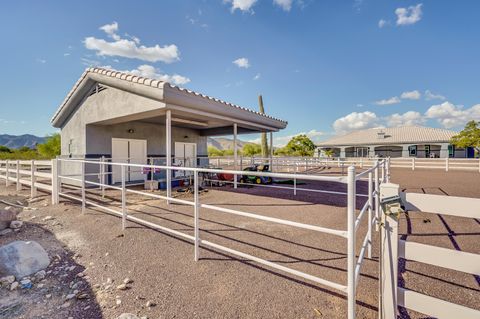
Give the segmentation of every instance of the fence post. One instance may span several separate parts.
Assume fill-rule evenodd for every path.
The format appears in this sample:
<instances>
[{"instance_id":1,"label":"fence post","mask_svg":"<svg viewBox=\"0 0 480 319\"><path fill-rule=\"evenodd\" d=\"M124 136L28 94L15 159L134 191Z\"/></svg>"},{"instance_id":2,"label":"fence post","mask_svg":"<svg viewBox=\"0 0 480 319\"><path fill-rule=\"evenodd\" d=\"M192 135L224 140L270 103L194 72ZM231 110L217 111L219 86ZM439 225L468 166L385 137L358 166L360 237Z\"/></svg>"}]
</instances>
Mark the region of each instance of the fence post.
<instances>
[{"instance_id":1,"label":"fence post","mask_svg":"<svg viewBox=\"0 0 480 319\"><path fill-rule=\"evenodd\" d=\"M81 190L82 204L81 211L83 215L85 213L86 203L85 184L85 164L84 160L82 160L81 165Z\"/></svg>"},{"instance_id":2,"label":"fence post","mask_svg":"<svg viewBox=\"0 0 480 319\"><path fill-rule=\"evenodd\" d=\"M198 171L195 170L194 173L194 235L195 239L194 246L194 260L197 261L199 260L199 240L200 242L199 233L199 214L200 210L199 195L199 186Z\"/></svg>"},{"instance_id":3,"label":"fence post","mask_svg":"<svg viewBox=\"0 0 480 319\"><path fill-rule=\"evenodd\" d=\"M385 178L385 161L384 159L381 163L381 179L382 183L385 183L386 179Z\"/></svg>"},{"instance_id":4,"label":"fence post","mask_svg":"<svg viewBox=\"0 0 480 319\"><path fill-rule=\"evenodd\" d=\"M445 159L445 169L447 173L449 170L449 159L447 156Z\"/></svg>"},{"instance_id":5,"label":"fence post","mask_svg":"<svg viewBox=\"0 0 480 319\"><path fill-rule=\"evenodd\" d=\"M101 156L101 162L100 167L101 179L100 179L102 186L101 185L101 190L102 198L106 197L105 196L105 171L106 173L105 167L105 163L104 165L105 160L105 156Z\"/></svg>"},{"instance_id":6,"label":"fence post","mask_svg":"<svg viewBox=\"0 0 480 319\"><path fill-rule=\"evenodd\" d=\"M5 185L7 188L10 184L9 177L10 174L9 169L9 160L6 160L6 178Z\"/></svg>"},{"instance_id":7,"label":"fence post","mask_svg":"<svg viewBox=\"0 0 480 319\"><path fill-rule=\"evenodd\" d=\"M18 160L16 160L16 189L17 191L21 191L22 187L20 181L20 161Z\"/></svg>"},{"instance_id":8,"label":"fence post","mask_svg":"<svg viewBox=\"0 0 480 319\"><path fill-rule=\"evenodd\" d=\"M374 184L375 194L375 208L376 226L376 230L378 233L379 229L379 225L380 215L379 209L380 211L379 190L380 192L379 183L379 161L375 160L374 178L375 182Z\"/></svg>"},{"instance_id":9,"label":"fence post","mask_svg":"<svg viewBox=\"0 0 480 319\"><path fill-rule=\"evenodd\" d=\"M399 202L390 204L387 203L382 205L382 226L380 230L380 272L379 276L380 280L380 309L379 313L381 319L397 318L397 311L398 263L398 215L401 210ZM380 198L383 199L399 195L399 185L390 183L380 185Z\"/></svg>"},{"instance_id":10,"label":"fence post","mask_svg":"<svg viewBox=\"0 0 480 319\"><path fill-rule=\"evenodd\" d=\"M58 204L59 193L58 172L57 165L58 167L58 160L56 159L52 159L51 162L51 174L52 194L51 201L53 205Z\"/></svg>"},{"instance_id":11,"label":"fence post","mask_svg":"<svg viewBox=\"0 0 480 319\"><path fill-rule=\"evenodd\" d=\"M386 163L386 182L389 183L390 181L390 166L391 162L390 161L390 157L388 157Z\"/></svg>"},{"instance_id":12,"label":"fence post","mask_svg":"<svg viewBox=\"0 0 480 319\"><path fill-rule=\"evenodd\" d=\"M295 177L294 178L294 194L296 197L297 193L297 189L296 185L297 187L296 172L294 172Z\"/></svg>"},{"instance_id":13,"label":"fence post","mask_svg":"<svg viewBox=\"0 0 480 319\"><path fill-rule=\"evenodd\" d=\"M413 157L412 160L412 171L416 170L415 169L415 157Z\"/></svg>"},{"instance_id":14,"label":"fence post","mask_svg":"<svg viewBox=\"0 0 480 319\"><path fill-rule=\"evenodd\" d=\"M347 229L348 233L347 254L348 261L347 272L347 288L348 302L347 300L348 308L348 319L355 319L355 299L356 295L355 278L356 254L355 251L355 223L356 215L355 217L356 187L355 166L348 166L348 192L347 199L348 197L347 216Z\"/></svg>"},{"instance_id":15,"label":"fence post","mask_svg":"<svg viewBox=\"0 0 480 319\"><path fill-rule=\"evenodd\" d=\"M122 230L125 230L126 228L127 211L126 206L126 170L127 166L122 165L121 168L121 185L122 189L121 192L122 208L121 206L122 212Z\"/></svg>"},{"instance_id":16,"label":"fence post","mask_svg":"<svg viewBox=\"0 0 480 319\"><path fill-rule=\"evenodd\" d=\"M373 179L372 172L369 172L368 175L368 242L369 240L368 249L368 258L371 258L372 254L372 216L373 198L373 194L372 196L373 190Z\"/></svg>"},{"instance_id":17,"label":"fence post","mask_svg":"<svg viewBox=\"0 0 480 319\"><path fill-rule=\"evenodd\" d=\"M36 197L37 194L35 184L36 178L35 174L36 172L36 168L35 161L33 160L31 160L31 192L30 197L32 198Z\"/></svg>"}]
</instances>

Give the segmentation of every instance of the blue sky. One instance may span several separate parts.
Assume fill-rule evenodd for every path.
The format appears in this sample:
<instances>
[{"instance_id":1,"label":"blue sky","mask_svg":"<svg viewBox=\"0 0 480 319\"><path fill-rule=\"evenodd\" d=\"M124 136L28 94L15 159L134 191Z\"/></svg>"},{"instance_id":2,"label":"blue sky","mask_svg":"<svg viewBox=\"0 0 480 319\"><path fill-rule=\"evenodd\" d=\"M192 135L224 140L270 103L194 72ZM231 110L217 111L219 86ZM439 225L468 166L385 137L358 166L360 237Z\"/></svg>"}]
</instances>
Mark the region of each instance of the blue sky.
<instances>
[{"instance_id":1,"label":"blue sky","mask_svg":"<svg viewBox=\"0 0 480 319\"><path fill-rule=\"evenodd\" d=\"M87 66L107 66L120 70L167 79L182 86L244 106L257 109L257 95L263 94L267 113L289 121L288 128L277 134L275 145L284 144L291 135L304 132L317 141L356 129L413 124L458 129L469 119L480 120L480 39L479 0L464 1L298 0L94 1L18 1L3 2L0 6L0 23L2 74L0 78L0 133L45 135L54 131L49 122L51 116ZM242 139L256 139L251 135Z\"/></svg>"}]
</instances>

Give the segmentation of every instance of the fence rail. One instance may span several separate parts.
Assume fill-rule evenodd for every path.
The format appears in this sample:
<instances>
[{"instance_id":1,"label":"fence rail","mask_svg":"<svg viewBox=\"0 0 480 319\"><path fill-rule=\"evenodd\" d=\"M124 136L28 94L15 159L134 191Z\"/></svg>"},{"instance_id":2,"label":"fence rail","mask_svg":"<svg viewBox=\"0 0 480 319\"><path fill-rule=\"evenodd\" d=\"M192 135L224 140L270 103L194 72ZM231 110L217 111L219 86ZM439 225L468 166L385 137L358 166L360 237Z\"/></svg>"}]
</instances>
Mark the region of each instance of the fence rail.
<instances>
[{"instance_id":1,"label":"fence rail","mask_svg":"<svg viewBox=\"0 0 480 319\"><path fill-rule=\"evenodd\" d=\"M308 174L260 172L249 171L247 175L300 180L337 182L347 184L347 193L331 192L338 195L347 196L347 230L334 229L261 215L250 212L226 208L201 202L199 195L200 173L224 173L240 176L246 172L236 170L189 167L181 167L180 170L189 172L193 175L194 183L193 201L172 197L168 191L166 196L131 188L126 182L126 172L130 169L160 171L165 171L167 175L179 170L179 167L144 164L107 162L97 159L68 159L60 158L50 161L0 161L0 179L4 179L7 186L15 182L19 191L24 184L31 188L31 197L36 196L36 188L52 193L52 204L59 204L60 197L79 202L84 214L87 207L94 207L119 217L122 221L122 229L126 229L127 220L189 240L194 243L194 260L199 261L201 246L209 247L247 259L278 270L337 290L347 294L349 319L355 318L356 293L361 267L365 256L371 257L372 235L372 226L376 224L379 214L379 185L389 180L388 160L378 160L366 171L357 174L355 166L348 167L348 176L321 176ZM318 232L347 239L347 256L348 264L346 284L338 283L267 260L202 239L199 224L201 209L214 211ZM134 194L181 204L193 207L194 236L130 215L126 203L128 194ZM102 197L106 188L121 192L119 206L103 204L97 200L93 200L87 193L100 188ZM368 183L368 194L364 194L366 201L357 216L356 204L358 179L364 180L367 175ZM104 176L106 175L105 166L115 166L121 169L121 183L113 185L106 182ZM368 216L367 224L368 228L357 258L355 242L359 225Z\"/></svg>"}]
</instances>

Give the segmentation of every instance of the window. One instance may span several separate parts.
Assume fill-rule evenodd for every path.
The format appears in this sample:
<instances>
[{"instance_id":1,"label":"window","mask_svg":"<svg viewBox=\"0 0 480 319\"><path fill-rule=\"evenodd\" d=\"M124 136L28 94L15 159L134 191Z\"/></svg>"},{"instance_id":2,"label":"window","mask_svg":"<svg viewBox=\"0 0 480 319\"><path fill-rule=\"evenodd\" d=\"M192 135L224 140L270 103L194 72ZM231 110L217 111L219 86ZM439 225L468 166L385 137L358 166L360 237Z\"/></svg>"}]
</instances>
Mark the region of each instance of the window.
<instances>
[{"instance_id":1,"label":"window","mask_svg":"<svg viewBox=\"0 0 480 319\"><path fill-rule=\"evenodd\" d=\"M430 145L425 145L425 157L428 158L430 157Z\"/></svg>"},{"instance_id":2,"label":"window","mask_svg":"<svg viewBox=\"0 0 480 319\"><path fill-rule=\"evenodd\" d=\"M417 154L417 145L413 145L408 147L409 151L409 156L416 156Z\"/></svg>"}]
</instances>

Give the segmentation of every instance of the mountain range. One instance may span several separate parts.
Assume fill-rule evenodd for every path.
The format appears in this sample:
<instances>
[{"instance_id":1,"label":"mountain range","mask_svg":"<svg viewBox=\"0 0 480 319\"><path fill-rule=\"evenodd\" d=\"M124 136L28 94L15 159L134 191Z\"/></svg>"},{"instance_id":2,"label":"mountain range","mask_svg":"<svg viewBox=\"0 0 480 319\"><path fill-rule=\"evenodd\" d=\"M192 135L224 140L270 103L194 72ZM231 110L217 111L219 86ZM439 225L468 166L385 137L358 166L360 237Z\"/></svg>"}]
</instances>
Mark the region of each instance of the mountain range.
<instances>
[{"instance_id":1,"label":"mountain range","mask_svg":"<svg viewBox=\"0 0 480 319\"><path fill-rule=\"evenodd\" d=\"M6 146L6 147L14 149L26 146L30 148L34 148L36 144L44 143L45 139L45 138L29 134L19 135L0 134L0 145Z\"/></svg>"},{"instance_id":2,"label":"mountain range","mask_svg":"<svg viewBox=\"0 0 480 319\"><path fill-rule=\"evenodd\" d=\"M0 134L0 145L2 145L14 149L19 148L25 146L32 148L37 144L45 142L45 138L29 134L20 135L16 136L17 135ZM207 142L208 146L212 146L220 150L233 149L233 139L225 138L213 138L209 137ZM250 143L241 140L237 140L237 146L240 150L244 145Z\"/></svg>"}]
</instances>

